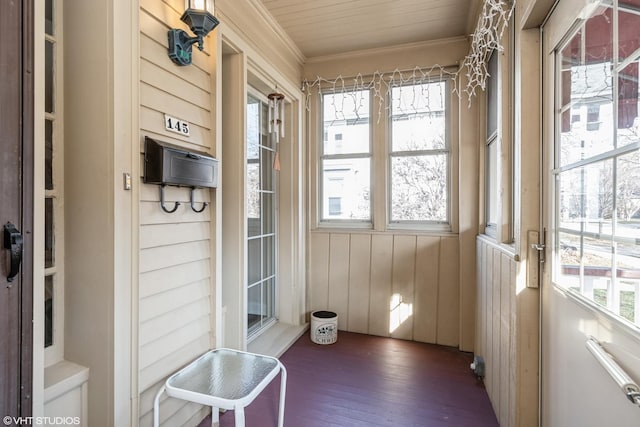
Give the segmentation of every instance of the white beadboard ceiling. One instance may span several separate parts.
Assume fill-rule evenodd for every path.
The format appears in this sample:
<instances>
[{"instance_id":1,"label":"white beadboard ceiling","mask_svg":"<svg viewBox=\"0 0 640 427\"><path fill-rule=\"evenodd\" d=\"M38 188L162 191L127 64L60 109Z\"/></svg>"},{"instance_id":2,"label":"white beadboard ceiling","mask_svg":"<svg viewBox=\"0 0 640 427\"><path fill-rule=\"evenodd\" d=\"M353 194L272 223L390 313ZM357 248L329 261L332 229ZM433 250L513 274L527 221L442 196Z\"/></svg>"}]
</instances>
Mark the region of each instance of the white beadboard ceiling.
<instances>
[{"instance_id":1,"label":"white beadboard ceiling","mask_svg":"<svg viewBox=\"0 0 640 427\"><path fill-rule=\"evenodd\" d=\"M480 0L261 0L263 4L306 57L309 58L361 50L468 35L472 32L479 9Z\"/></svg>"}]
</instances>

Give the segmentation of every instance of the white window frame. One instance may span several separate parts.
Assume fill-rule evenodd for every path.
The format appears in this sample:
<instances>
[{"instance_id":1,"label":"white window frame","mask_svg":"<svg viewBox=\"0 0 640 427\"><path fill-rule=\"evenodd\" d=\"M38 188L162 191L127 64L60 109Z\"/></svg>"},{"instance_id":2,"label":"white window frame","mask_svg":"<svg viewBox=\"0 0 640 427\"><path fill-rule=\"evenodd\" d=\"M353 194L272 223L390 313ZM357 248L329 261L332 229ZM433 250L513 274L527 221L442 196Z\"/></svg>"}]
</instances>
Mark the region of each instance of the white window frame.
<instances>
[{"instance_id":1,"label":"white window frame","mask_svg":"<svg viewBox=\"0 0 640 427\"><path fill-rule=\"evenodd\" d=\"M52 0L54 14L53 35L44 34L45 40L54 44L53 67L53 113L44 112L45 120L52 120L52 144L53 190L44 190L45 198L52 198L53 202L54 254L54 266L44 269L45 277L53 276L53 342L51 346L44 348L45 368L64 360L64 267L65 263L64 252L64 184L63 174L64 168L64 125L63 96L64 90L63 81L63 10L61 0ZM42 315L43 322L46 316ZM42 220L44 224L44 216Z\"/></svg>"},{"instance_id":2,"label":"white window frame","mask_svg":"<svg viewBox=\"0 0 640 427\"><path fill-rule=\"evenodd\" d=\"M325 131L324 126L324 99L325 95L332 95L338 92L324 91L318 98L319 111L317 157L317 206L316 213L319 227L332 228L369 229L373 228L374 216L374 163L375 159L374 156L373 135L374 131L373 120L373 93L369 89L369 151L365 153L333 154L325 154L323 153ZM324 181L323 160L342 160L357 159L370 159L370 171L369 182L370 194L369 219L347 219L323 218L324 206L324 190L323 185Z\"/></svg>"},{"instance_id":3,"label":"white window frame","mask_svg":"<svg viewBox=\"0 0 640 427\"><path fill-rule=\"evenodd\" d=\"M393 112L389 115L388 122L389 131L387 138L387 144L386 161L388 170L386 190L387 192L385 199L386 200L387 228L391 230L418 230L441 231L452 231L452 197L453 193L452 188L452 155L451 132L451 105L450 96L444 96L445 136L445 149L405 151L393 151ZM446 174L447 192L446 221L421 220L392 220L392 162L394 157L409 156L434 155L440 154L446 154L447 170ZM445 87L444 93L448 95L451 91L450 79L435 80L435 79L426 83L438 83L443 82ZM408 87L417 85L421 83L410 83L402 85L402 87ZM391 105L391 98L387 105Z\"/></svg>"},{"instance_id":4,"label":"white window frame","mask_svg":"<svg viewBox=\"0 0 640 427\"><path fill-rule=\"evenodd\" d=\"M494 51L491 55L497 55L496 93L494 97L497 104L496 121L496 130L489 135L485 125L484 162L484 234L501 244L507 245L515 250L516 227L515 220L516 205L518 198L516 194L516 174L515 155L516 151L514 135L515 120L514 107L516 103L515 96L515 41L514 18L511 17L510 23L502 38L503 51ZM497 217L495 223L489 221L490 197L497 196ZM500 188L490 188L489 174L491 160L495 161L497 170L495 184ZM489 113L488 98L485 91L485 117L488 123ZM496 155L493 160L490 155L490 147L495 144Z\"/></svg>"},{"instance_id":5,"label":"white window frame","mask_svg":"<svg viewBox=\"0 0 640 427\"><path fill-rule=\"evenodd\" d=\"M273 274L267 279L263 278L263 273L261 270L261 279L253 284L249 283L249 275L247 270L245 289L246 308L245 317L249 315L249 287L258 286L262 287L266 281L272 279L274 285L272 306L273 316L265 320L261 320L258 327L249 328L247 323L246 335L248 344L264 333L279 320L279 302L280 298L279 291L279 217L280 213L279 208L279 184L278 173L273 173L273 208L274 228L272 233L258 235L254 236L245 236L246 252L246 264L248 269L249 253L249 241L257 238L261 239L266 236L272 236L274 240L274 244L273 263L274 263ZM247 97L245 100L245 109L249 96L268 106L269 102L268 98L257 89L250 85L247 85ZM273 149L267 148L270 151L276 152L276 146L280 141L275 141ZM248 222L247 208L245 211L245 217L244 221ZM262 145L259 141L258 149L260 154ZM244 162L247 163L246 148ZM245 186L247 181L246 176L247 173L245 169ZM261 258L261 269L263 268ZM247 142L245 139L245 147Z\"/></svg>"}]
</instances>

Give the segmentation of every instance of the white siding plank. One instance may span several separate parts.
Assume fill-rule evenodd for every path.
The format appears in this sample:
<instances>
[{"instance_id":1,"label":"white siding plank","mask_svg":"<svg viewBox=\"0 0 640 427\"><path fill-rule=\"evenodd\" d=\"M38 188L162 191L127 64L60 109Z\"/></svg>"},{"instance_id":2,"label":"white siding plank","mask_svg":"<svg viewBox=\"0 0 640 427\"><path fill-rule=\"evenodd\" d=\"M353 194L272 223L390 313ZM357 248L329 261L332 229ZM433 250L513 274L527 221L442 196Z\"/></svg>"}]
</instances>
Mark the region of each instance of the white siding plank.
<instances>
[{"instance_id":1,"label":"white siding plank","mask_svg":"<svg viewBox=\"0 0 640 427\"><path fill-rule=\"evenodd\" d=\"M139 342L141 346L148 344L161 338L168 333L183 328L191 328L193 322L201 321L206 317L208 322L210 322L211 303L209 299L202 299L183 307L179 307L169 312L156 317L148 321L141 323L139 333Z\"/></svg>"},{"instance_id":2,"label":"white siding plank","mask_svg":"<svg viewBox=\"0 0 640 427\"><path fill-rule=\"evenodd\" d=\"M416 253L416 267L414 317L414 340L422 342L432 343L436 343L437 339L438 299L438 290L440 239L439 237L431 237L421 236L417 238Z\"/></svg>"},{"instance_id":3,"label":"white siding plank","mask_svg":"<svg viewBox=\"0 0 640 427\"><path fill-rule=\"evenodd\" d=\"M208 280L197 282L159 294L151 296L140 301L140 310L139 314L141 323L143 323L154 318L162 315L175 309L200 300L208 298L210 294L210 284Z\"/></svg>"},{"instance_id":4,"label":"white siding plank","mask_svg":"<svg viewBox=\"0 0 640 427\"><path fill-rule=\"evenodd\" d=\"M210 349L211 341L209 334L199 337L191 342L175 348L168 356L147 367L140 369L139 386L142 391L183 367Z\"/></svg>"},{"instance_id":5,"label":"white siding plank","mask_svg":"<svg viewBox=\"0 0 640 427\"><path fill-rule=\"evenodd\" d=\"M208 240L200 241L177 244L169 246L162 246L153 248L145 249L140 252L140 272L142 273L167 267L210 258L210 253L211 245Z\"/></svg>"},{"instance_id":6,"label":"white siding plank","mask_svg":"<svg viewBox=\"0 0 640 427\"><path fill-rule=\"evenodd\" d=\"M500 296L501 300L500 321L500 382L501 386L500 393L500 409L499 420L501 425L509 425L509 411L511 406L510 397L510 376L512 360L510 350L511 332L510 328L511 312L512 309L510 296L511 292L511 278L510 269L513 258L503 253L501 256L501 285Z\"/></svg>"},{"instance_id":7,"label":"white siding plank","mask_svg":"<svg viewBox=\"0 0 640 427\"><path fill-rule=\"evenodd\" d=\"M202 336L209 336L210 328L210 320L209 316L203 316L190 323L188 327L176 329L168 332L158 339L147 344L141 345L139 356L139 366L143 369L159 361L164 359L174 351L174 348L179 348L193 341Z\"/></svg>"},{"instance_id":8,"label":"white siding plank","mask_svg":"<svg viewBox=\"0 0 640 427\"><path fill-rule=\"evenodd\" d=\"M153 63L143 59L140 64L140 71L144 82L150 86L166 92L177 98L180 98L193 104L201 106L205 109L211 102L211 94L200 88L167 71Z\"/></svg>"},{"instance_id":9,"label":"white siding plank","mask_svg":"<svg viewBox=\"0 0 640 427\"><path fill-rule=\"evenodd\" d=\"M369 321L370 273L371 249L371 237L368 235L355 235L351 235L350 248L349 288L348 303L349 301L348 314L348 330L352 332L363 333L367 334Z\"/></svg>"},{"instance_id":10,"label":"white siding plank","mask_svg":"<svg viewBox=\"0 0 640 427\"><path fill-rule=\"evenodd\" d=\"M500 382L500 328L501 324L500 320L501 308L501 255L500 251L493 249L492 268L492 280L491 284L493 301L491 317L492 343L493 349L491 362L494 367L492 374L492 382L493 386L492 390L494 398L493 401L495 413L500 415L500 389L502 385Z\"/></svg>"},{"instance_id":11,"label":"white siding plank","mask_svg":"<svg viewBox=\"0 0 640 427\"><path fill-rule=\"evenodd\" d=\"M395 338L405 339L409 340L413 338L413 315L411 312L414 306L414 290L416 243L416 236L408 236L398 235L394 237L393 252L393 269L392 290L393 306L391 306L390 319L391 323L390 328L391 336Z\"/></svg>"},{"instance_id":12,"label":"white siding plank","mask_svg":"<svg viewBox=\"0 0 640 427\"><path fill-rule=\"evenodd\" d=\"M460 304L459 279L459 247L458 238L441 238L440 254L438 304L438 319L437 342L439 344L450 346L458 346L459 342L459 322L460 318L459 311Z\"/></svg>"},{"instance_id":13,"label":"white siding plank","mask_svg":"<svg viewBox=\"0 0 640 427\"><path fill-rule=\"evenodd\" d=\"M209 105L199 106L179 98L172 96L171 94L142 82L140 83L140 99L141 105L160 111L175 117L179 117L208 129L212 129L211 122L212 117Z\"/></svg>"},{"instance_id":14,"label":"white siding plank","mask_svg":"<svg viewBox=\"0 0 640 427\"><path fill-rule=\"evenodd\" d=\"M390 300L392 292L392 270L393 248L393 235L372 235L371 254L371 285L370 310L369 317L370 321L369 328L369 333L373 335L384 336L389 336L389 314Z\"/></svg>"},{"instance_id":15,"label":"white siding plank","mask_svg":"<svg viewBox=\"0 0 640 427\"><path fill-rule=\"evenodd\" d=\"M163 246L206 240L210 240L211 236L211 227L209 222L196 222L192 223L164 224L146 225L141 227L140 232L140 245L141 249L148 249Z\"/></svg>"},{"instance_id":16,"label":"white siding plank","mask_svg":"<svg viewBox=\"0 0 640 427\"><path fill-rule=\"evenodd\" d=\"M338 328L341 330L347 330L348 311L348 303L349 293L348 289L349 277L349 258L350 236L347 234L332 234L330 239L329 260L329 283L328 310L335 312L338 316Z\"/></svg>"},{"instance_id":17,"label":"white siding plank","mask_svg":"<svg viewBox=\"0 0 640 427\"><path fill-rule=\"evenodd\" d=\"M311 261L309 262L310 294L310 307L311 311L328 309L329 299L328 301L329 281L329 234L319 233L312 233L310 237L310 249Z\"/></svg>"},{"instance_id":18,"label":"white siding plank","mask_svg":"<svg viewBox=\"0 0 640 427\"><path fill-rule=\"evenodd\" d=\"M143 273L140 276L139 296L141 300L150 296L164 292L193 283L208 280L211 276L211 263L209 259L205 258L204 259L193 262L171 266L164 268Z\"/></svg>"}]
</instances>

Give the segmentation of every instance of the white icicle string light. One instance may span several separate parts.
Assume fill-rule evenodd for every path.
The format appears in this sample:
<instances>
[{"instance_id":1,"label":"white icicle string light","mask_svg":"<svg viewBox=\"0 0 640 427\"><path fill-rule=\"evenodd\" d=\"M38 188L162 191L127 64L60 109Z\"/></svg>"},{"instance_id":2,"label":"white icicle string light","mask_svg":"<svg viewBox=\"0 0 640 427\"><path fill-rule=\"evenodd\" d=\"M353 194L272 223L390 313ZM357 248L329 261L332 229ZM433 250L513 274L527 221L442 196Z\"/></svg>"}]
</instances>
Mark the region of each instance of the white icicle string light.
<instances>
[{"instance_id":1,"label":"white icicle string light","mask_svg":"<svg viewBox=\"0 0 640 427\"><path fill-rule=\"evenodd\" d=\"M418 67L408 70L394 70L390 73L384 73L377 71L368 77L360 73L353 77L347 78L340 75L334 79L327 79L319 76L313 81L303 80L302 89L306 94L306 109L310 111L310 98L312 89L316 88L317 94L320 98L325 90L327 93L346 94L366 90L372 91L372 96L378 100L378 121L382 115L382 111L386 108L390 116L391 110L390 106L385 107L385 98L390 97L392 88L408 84L419 85L449 78L452 82L453 92L461 98L464 91L470 104L476 94L478 87L485 90L488 74L486 63L493 50L501 51L505 50L501 43L504 32L507 27L515 6L515 0L484 0L483 7L474 32L471 36L471 46L469 52L455 72L441 65L436 65L426 68ZM467 81L465 88L458 88L458 78L465 68ZM355 112L357 116L358 103L355 103ZM344 80L354 80L350 85Z\"/></svg>"},{"instance_id":2,"label":"white icicle string light","mask_svg":"<svg viewBox=\"0 0 640 427\"><path fill-rule=\"evenodd\" d=\"M472 97L475 96L477 88L485 89L488 75L487 64L489 57L494 50L501 52L505 49L501 43L504 32L508 26L515 6L515 0L511 1L507 0L485 0L483 4L483 8L472 37L470 51L465 58L458 72L466 68L467 85L464 90L467 95L470 103Z\"/></svg>"}]
</instances>

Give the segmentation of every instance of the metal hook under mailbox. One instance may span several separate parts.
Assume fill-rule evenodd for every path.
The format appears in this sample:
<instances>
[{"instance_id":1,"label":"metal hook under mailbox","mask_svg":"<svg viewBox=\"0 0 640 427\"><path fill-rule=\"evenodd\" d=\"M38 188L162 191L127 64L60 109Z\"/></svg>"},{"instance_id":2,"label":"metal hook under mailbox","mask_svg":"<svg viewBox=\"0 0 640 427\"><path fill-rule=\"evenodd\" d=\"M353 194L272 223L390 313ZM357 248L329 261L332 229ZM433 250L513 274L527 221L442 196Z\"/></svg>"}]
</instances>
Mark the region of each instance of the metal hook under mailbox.
<instances>
[{"instance_id":1,"label":"metal hook under mailbox","mask_svg":"<svg viewBox=\"0 0 640 427\"><path fill-rule=\"evenodd\" d=\"M191 188L190 197L190 202L191 208L194 212L199 213L203 212L206 208L208 205L208 203L206 202L201 202L203 203L201 209L196 209L194 205L194 193L195 187L193 187Z\"/></svg>"},{"instance_id":2,"label":"metal hook under mailbox","mask_svg":"<svg viewBox=\"0 0 640 427\"><path fill-rule=\"evenodd\" d=\"M160 198L161 208L167 213L173 213L177 210L180 205L180 202L176 201L174 205L173 209L170 210L165 207L164 191L165 185L161 185L160 188Z\"/></svg>"}]
</instances>

